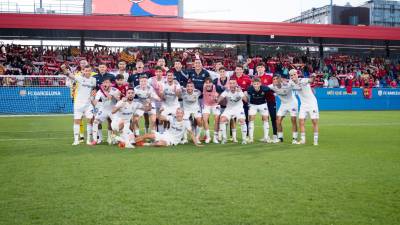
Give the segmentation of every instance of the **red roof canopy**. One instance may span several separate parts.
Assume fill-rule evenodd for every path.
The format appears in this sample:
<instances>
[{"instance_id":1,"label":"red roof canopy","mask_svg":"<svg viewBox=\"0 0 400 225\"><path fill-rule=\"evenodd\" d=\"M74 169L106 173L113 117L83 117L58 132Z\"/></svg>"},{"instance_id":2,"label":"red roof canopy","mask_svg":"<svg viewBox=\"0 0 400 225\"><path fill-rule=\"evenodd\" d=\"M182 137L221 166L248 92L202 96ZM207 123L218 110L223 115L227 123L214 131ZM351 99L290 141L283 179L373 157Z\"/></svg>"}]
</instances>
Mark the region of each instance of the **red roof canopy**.
<instances>
[{"instance_id":1,"label":"red roof canopy","mask_svg":"<svg viewBox=\"0 0 400 225\"><path fill-rule=\"evenodd\" d=\"M368 26L323 25L284 23L267 22L219 21L171 18L138 17L128 16L109 16L93 15L89 16L79 15L60 15L38 14L0 14L0 28L7 29L46 29L69 30L96 30L119 31L146 32L165 32L188 33L222 34L265 35L303 37L338 38L360 39L383 40L400 40L400 28L391 28Z\"/></svg>"}]
</instances>

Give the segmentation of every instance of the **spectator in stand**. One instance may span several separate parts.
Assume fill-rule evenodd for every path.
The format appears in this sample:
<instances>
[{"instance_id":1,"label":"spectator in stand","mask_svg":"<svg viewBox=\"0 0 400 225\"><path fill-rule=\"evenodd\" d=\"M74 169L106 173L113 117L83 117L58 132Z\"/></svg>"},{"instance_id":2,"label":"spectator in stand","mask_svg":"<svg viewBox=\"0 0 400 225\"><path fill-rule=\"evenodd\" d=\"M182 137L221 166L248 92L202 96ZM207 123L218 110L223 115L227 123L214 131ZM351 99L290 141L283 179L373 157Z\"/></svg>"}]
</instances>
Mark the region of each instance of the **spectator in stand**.
<instances>
[{"instance_id":1,"label":"spectator in stand","mask_svg":"<svg viewBox=\"0 0 400 225\"><path fill-rule=\"evenodd\" d=\"M393 88L397 88L398 86L398 84L396 80L394 78L390 83L390 87Z\"/></svg>"},{"instance_id":2,"label":"spectator in stand","mask_svg":"<svg viewBox=\"0 0 400 225\"><path fill-rule=\"evenodd\" d=\"M381 86L378 86L384 88L388 86L389 77L385 76L383 76L379 81L379 85Z\"/></svg>"},{"instance_id":3,"label":"spectator in stand","mask_svg":"<svg viewBox=\"0 0 400 225\"><path fill-rule=\"evenodd\" d=\"M183 69L188 69L187 66L190 62L191 64L191 58L189 56L188 52L184 51L186 52L183 52L181 62Z\"/></svg>"},{"instance_id":4,"label":"spectator in stand","mask_svg":"<svg viewBox=\"0 0 400 225\"><path fill-rule=\"evenodd\" d=\"M274 56L269 56L263 59L260 57L256 57L245 60L247 68L251 69L261 61L266 63L266 70L271 73L275 72L282 73L282 77L287 77L290 68L296 68L305 75L315 72L324 73L324 81L329 81L334 73L341 87L348 87L346 74L353 74L353 87L365 86L365 76L370 76L375 87L379 81L379 86L390 86L391 80L396 80L397 85L400 81L400 77L397 76L400 70L400 62L378 57L362 59L354 56L342 55L331 55L321 59L300 54L291 53L287 54L278 53ZM93 49L89 48L85 49L81 52L74 51L74 47L51 47L45 46L41 48L15 45L3 45L0 55L0 61L3 65L3 73L10 75L57 75L60 65L64 63L69 65L72 72L78 69L79 60L87 60L90 65L106 64L111 71L118 71L119 67L117 63L121 59L122 51L112 51L106 47L98 46ZM233 50L226 49L222 51L218 50L204 50L204 53L198 49L189 49L182 51L175 51L170 54L162 54L158 49L150 48L143 48L139 49L129 48L123 51L126 57L131 58L129 66L134 66L136 61L143 60L145 65L152 69L156 64L162 66L164 73L167 71L165 60L180 59L183 70L192 68L192 57L200 59L205 69L210 69L213 64L217 70L221 62L224 67L229 71L234 70L237 59L242 57L238 57ZM33 78L29 80L25 79L25 84L29 81L34 85L61 85L53 79L35 79ZM17 84L13 80L7 81L3 79L2 85ZM324 66L319 68L320 60L323 60ZM318 83L314 82L312 87L319 87ZM162 56L156 62L150 60Z\"/></svg>"},{"instance_id":5,"label":"spectator in stand","mask_svg":"<svg viewBox=\"0 0 400 225\"><path fill-rule=\"evenodd\" d=\"M336 78L336 74L334 74L329 78L328 83L328 88L339 88L339 81L337 77Z\"/></svg>"},{"instance_id":6,"label":"spectator in stand","mask_svg":"<svg viewBox=\"0 0 400 225\"><path fill-rule=\"evenodd\" d=\"M0 63L0 75L4 75L6 71L6 68L4 67L2 63Z\"/></svg>"}]
</instances>

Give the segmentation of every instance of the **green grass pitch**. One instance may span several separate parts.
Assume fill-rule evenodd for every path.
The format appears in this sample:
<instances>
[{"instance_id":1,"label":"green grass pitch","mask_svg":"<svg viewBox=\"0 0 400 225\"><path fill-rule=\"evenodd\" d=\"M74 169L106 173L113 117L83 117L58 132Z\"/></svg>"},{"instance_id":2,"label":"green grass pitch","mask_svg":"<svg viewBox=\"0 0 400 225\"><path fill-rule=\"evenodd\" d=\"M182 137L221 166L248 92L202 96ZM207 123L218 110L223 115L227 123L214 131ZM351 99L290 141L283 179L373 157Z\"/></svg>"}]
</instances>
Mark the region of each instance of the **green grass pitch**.
<instances>
[{"instance_id":1,"label":"green grass pitch","mask_svg":"<svg viewBox=\"0 0 400 225\"><path fill-rule=\"evenodd\" d=\"M303 146L289 144L291 134L289 120L285 121L285 144L269 144L257 143L249 145L232 144L222 145L211 144L199 149L189 145L167 148L140 148L128 151L105 145L91 147L84 145L72 147L72 116L46 117L0 117L0 224L96 225L103 224L183 224L187 225L198 224L211 225L236 224L347 225L366 225L371 224L400 225L400 111L383 112L321 112L319 147L312 146L312 133L309 120L307 124L307 144ZM255 140L261 139L262 129L259 122Z\"/></svg>"}]
</instances>

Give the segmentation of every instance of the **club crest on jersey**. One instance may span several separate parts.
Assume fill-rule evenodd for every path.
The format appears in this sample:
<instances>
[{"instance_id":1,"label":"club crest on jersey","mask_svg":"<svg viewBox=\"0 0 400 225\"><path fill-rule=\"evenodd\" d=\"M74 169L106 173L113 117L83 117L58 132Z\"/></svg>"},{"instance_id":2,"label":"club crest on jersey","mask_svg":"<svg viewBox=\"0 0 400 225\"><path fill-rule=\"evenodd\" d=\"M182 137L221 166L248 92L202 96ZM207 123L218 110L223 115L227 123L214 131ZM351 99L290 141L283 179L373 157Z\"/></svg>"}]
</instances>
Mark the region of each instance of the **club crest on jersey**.
<instances>
[{"instance_id":1,"label":"club crest on jersey","mask_svg":"<svg viewBox=\"0 0 400 225\"><path fill-rule=\"evenodd\" d=\"M19 93L19 95L23 97L27 95L27 91L25 90L20 90Z\"/></svg>"}]
</instances>

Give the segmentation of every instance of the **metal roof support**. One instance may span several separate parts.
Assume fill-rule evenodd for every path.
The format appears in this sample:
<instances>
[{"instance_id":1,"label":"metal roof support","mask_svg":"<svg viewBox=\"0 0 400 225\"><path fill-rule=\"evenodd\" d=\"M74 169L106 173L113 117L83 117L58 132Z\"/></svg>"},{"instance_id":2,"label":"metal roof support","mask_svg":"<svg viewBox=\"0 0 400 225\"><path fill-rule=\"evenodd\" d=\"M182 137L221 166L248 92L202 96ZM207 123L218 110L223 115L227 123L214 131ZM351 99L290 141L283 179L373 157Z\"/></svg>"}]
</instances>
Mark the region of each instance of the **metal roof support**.
<instances>
[{"instance_id":1,"label":"metal roof support","mask_svg":"<svg viewBox=\"0 0 400 225\"><path fill-rule=\"evenodd\" d=\"M321 71L324 65L324 63L322 59L324 58L324 52L323 39L321 38L319 38L319 50L320 60L321 58L320 63L320 69Z\"/></svg>"},{"instance_id":2,"label":"metal roof support","mask_svg":"<svg viewBox=\"0 0 400 225\"><path fill-rule=\"evenodd\" d=\"M390 56L390 45L389 47L390 42L389 41L385 41L385 43L386 49L385 47L386 53L386 57L389 58Z\"/></svg>"},{"instance_id":3,"label":"metal roof support","mask_svg":"<svg viewBox=\"0 0 400 225\"><path fill-rule=\"evenodd\" d=\"M167 51L170 55L172 53L171 42L171 33L168 32L167 35Z\"/></svg>"},{"instance_id":4,"label":"metal roof support","mask_svg":"<svg viewBox=\"0 0 400 225\"><path fill-rule=\"evenodd\" d=\"M85 44L84 31L81 31L80 46L80 50L82 54L85 48Z\"/></svg>"},{"instance_id":5,"label":"metal roof support","mask_svg":"<svg viewBox=\"0 0 400 225\"><path fill-rule=\"evenodd\" d=\"M252 57L252 53L251 44L250 35L247 35L246 38L246 47L247 57Z\"/></svg>"}]
</instances>

